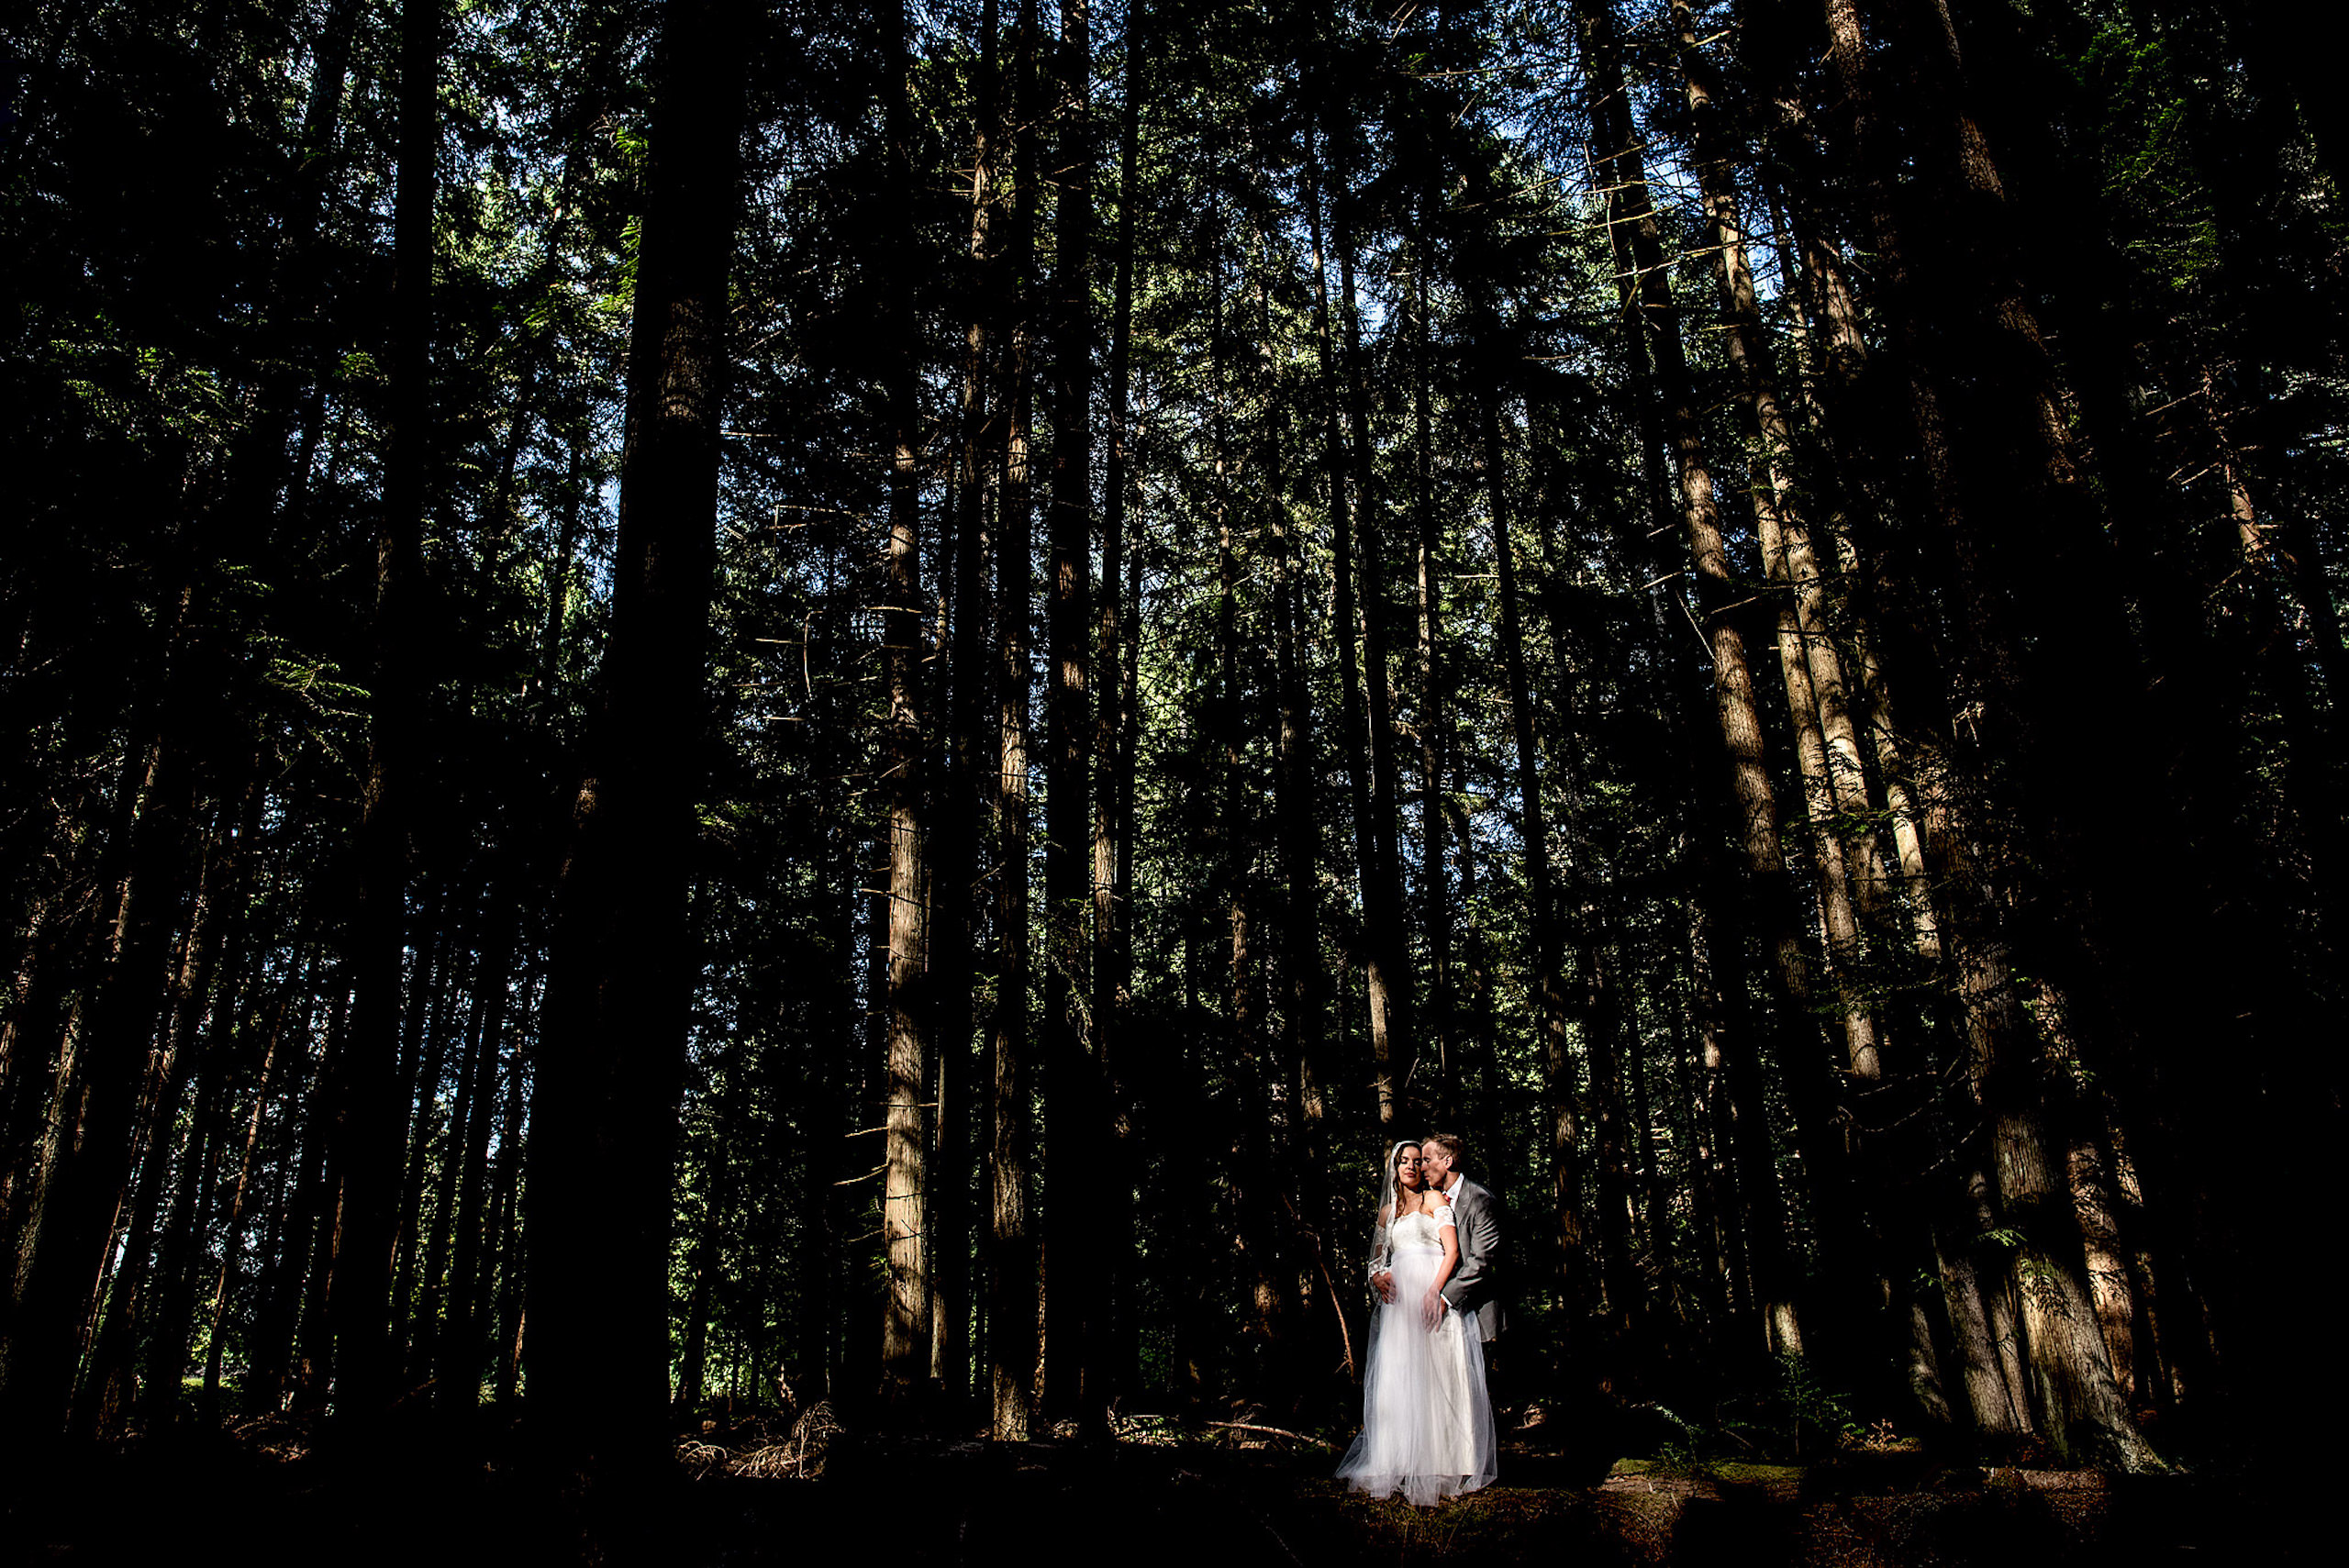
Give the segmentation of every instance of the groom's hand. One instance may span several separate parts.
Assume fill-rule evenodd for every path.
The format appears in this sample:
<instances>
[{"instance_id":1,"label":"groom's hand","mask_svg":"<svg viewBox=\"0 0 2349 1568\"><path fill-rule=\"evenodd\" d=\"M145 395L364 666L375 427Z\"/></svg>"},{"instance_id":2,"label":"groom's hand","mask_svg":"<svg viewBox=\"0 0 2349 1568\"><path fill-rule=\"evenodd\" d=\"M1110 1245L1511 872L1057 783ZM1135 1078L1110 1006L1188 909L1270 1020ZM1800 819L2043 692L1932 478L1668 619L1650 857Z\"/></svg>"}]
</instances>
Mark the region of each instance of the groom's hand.
<instances>
[{"instance_id":1,"label":"groom's hand","mask_svg":"<svg viewBox=\"0 0 2349 1568\"><path fill-rule=\"evenodd\" d=\"M1371 1275L1371 1280L1382 1301L1392 1303L1396 1298L1391 1272L1381 1271Z\"/></svg>"}]
</instances>

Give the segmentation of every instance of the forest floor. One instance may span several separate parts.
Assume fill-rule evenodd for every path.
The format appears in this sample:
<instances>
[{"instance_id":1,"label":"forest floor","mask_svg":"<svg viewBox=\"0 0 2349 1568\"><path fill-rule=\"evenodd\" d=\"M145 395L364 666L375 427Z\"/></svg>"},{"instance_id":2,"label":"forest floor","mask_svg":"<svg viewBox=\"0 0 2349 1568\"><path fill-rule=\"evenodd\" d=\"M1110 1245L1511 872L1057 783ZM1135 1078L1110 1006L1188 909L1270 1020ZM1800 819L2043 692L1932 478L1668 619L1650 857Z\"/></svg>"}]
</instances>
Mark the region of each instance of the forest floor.
<instances>
[{"instance_id":1,"label":"forest floor","mask_svg":"<svg viewBox=\"0 0 2349 1568\"><path fill-rule=\"evenodd\" d=\"M1084 1445L838 1438L817 1475L744 1473L740 1456L784 1451L687 1442L678 1480L620 1506L602 1505L583 1532L581 1508L532 1491L511 1465L470 1442L422 1441L362 1464L314 1454L291 1423L267 1423L204 1444L128 1445L0 1479L0 1563L143 1564L225 1554L241 1564L533 1564L579 1559L583 1533L601 1542L603 1562L696 1568L779 1568L823 1558L914 1565L1077 1562L1123 1568L1230 1563L1356 1568L1381 1563L1704 1568L2037 1568L2038 1564L2296 1563L2316 1553L2283 1497L2262 1497L2246 1479L2177 1474L2131 1479L2085 1472L1938 1465L1914 1451L1852 1452L1812 1465L1616 1462L1601 1480L1521 1444L1506 1447L1497 1485L1427 1511L1353 1495L1329 1477L1335 1452L1307 1442L1234 1447L1235 1433Z\"/></svg>"}]
</instances>

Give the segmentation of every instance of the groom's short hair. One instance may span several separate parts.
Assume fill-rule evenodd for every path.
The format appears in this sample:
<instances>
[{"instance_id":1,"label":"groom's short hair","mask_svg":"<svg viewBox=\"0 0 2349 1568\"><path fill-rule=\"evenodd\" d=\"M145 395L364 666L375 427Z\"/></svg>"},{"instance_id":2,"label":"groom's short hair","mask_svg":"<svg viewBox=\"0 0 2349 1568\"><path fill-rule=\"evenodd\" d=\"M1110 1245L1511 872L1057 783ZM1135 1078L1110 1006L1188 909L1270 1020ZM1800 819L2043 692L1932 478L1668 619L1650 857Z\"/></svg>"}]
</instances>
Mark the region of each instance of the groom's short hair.
<instances>
[{"instance_id":1,"label":"groom's short hair","mask_svg":"<svg viewBox=\"0 0 2349 1568\"><path fill-rule=\"evenodd\" d=\"M1465 1162L1467 1150L1464 1140L1459 1134L1437 1130L1424 1135L1420 1140L1423 1146L1427 1144L1441 1144L1455 1166Z\"/></svg>"}]
</instances>

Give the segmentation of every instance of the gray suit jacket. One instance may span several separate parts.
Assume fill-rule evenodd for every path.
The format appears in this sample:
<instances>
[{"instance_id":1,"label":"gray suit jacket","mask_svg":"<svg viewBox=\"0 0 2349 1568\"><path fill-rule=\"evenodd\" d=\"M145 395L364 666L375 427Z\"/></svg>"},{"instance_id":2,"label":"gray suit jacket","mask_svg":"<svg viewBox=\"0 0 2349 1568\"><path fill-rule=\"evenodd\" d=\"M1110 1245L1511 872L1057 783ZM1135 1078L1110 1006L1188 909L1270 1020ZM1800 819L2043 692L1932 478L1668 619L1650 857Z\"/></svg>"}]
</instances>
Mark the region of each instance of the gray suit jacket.
<instances>
[{"instance_id":1,"label":"gray suit jacket","mask_svg":"<svg viewBox=\"0 0 2349 1568\"><path fill-rule=\"evenodd\" d=\"M1497 1339L1506 1324L1498 1290L1503 1269L1502 1217L1498 1202L1487 1189L1464 1175L1451 1193L1460 1254L1458 1265L1442 1293L1456 1311L1475 1314L1480 1322L1480 1338L1486 1343Z\"/></svg>"}]
</instances>

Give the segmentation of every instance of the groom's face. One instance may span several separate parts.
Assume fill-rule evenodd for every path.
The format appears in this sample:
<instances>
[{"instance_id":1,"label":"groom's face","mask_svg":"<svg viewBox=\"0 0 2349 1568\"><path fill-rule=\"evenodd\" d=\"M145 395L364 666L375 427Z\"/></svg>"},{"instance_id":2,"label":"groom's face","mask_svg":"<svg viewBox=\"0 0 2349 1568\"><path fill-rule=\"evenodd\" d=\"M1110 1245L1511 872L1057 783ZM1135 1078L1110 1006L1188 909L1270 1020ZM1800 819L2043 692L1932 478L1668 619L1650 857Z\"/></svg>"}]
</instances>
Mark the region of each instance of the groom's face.
<instances>
[{"instance_id":1,"label":"groom's face","mask_svg":"<svg viewBox=\"0 0 2349 1568\"><path fill-rule=\"evenodd\" d=\"M1452 1152L1442 1144L1431 1142L1422 1146L1421 1152L1422 1173L1429 1186L1440 1188L1447 1184L1452 1169Z\"/></svg>"}]
</instances>

